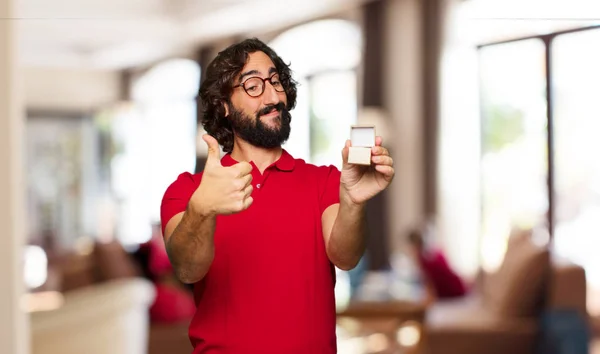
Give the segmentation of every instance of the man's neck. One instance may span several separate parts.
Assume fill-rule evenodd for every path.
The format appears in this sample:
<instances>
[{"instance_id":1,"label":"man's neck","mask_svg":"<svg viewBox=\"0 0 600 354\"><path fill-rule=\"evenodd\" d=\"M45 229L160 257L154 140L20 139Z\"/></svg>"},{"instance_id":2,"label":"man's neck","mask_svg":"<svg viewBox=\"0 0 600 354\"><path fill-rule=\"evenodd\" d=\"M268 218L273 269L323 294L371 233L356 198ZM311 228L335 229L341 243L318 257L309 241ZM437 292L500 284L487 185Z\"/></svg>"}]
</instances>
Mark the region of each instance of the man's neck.
<instances>
[{"instance_id":1,"label":"man's neck","mask_svg":"<svg viewBox=\"0 0 600 354\"><path fill-rule=\"evenodd\" d=\"M234 146L231 155L233 159L239 162L244 161L248 162L252 161L262 174L265 169L275 162L281 157L283 149L279 147L268 149L254 146L243 140L236 138L234 142Z\"/></svg>"}]
</instances>

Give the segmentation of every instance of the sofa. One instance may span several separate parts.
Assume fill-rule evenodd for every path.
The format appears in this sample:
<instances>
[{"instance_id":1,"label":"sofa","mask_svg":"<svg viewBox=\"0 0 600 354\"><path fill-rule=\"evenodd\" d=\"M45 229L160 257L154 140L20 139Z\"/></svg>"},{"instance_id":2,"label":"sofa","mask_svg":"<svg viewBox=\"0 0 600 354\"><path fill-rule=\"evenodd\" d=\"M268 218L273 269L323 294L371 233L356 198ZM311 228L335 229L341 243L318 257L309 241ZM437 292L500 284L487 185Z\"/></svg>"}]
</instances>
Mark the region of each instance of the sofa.
<instances>
[{"instance_id":1,"label":"sofa","mask_svg":"<svg viewBox=\"0 0 600 354\"><path fill-rule=\"evenodd\" d=\"M514 234L510 239L504 259L498 270L488 274L481 271L471 293L463 299L437 301L427 311L424 329L427 354L467 354L471 353L502 354L506 353L519 354L530 354L536 352L536 346L540 337L540 318L544 314L559 310L578 314L583 321L587 321L586 300L586 276L583 268L554 256L546 244L536 244L530 232L520 232Z\"/></svg>"},{"instance_id":2,"label":"sofa","mask_svg":"<svg viewBox=\"0 0 600 354\"><path fill-rule=\"evenodd\" d=\"M156 295L155 287L153 283L147 279L143 269L133 256L124 249L118 241L113 240L108 242L96 242L90 243L86 250L63 252L49 255L49 280L45 287L38 290L52 290L61 292L66 299L75 298L82 303L89 303L96 294L105 292L107 288L114 290L115 284L142 284L151 290L153 296ZM124 328L124 334L136 336L137 340L143 340L144 348L143 354L188 354L193 351L188 336L188 328L190 319L174 322L164 323L152 321L148 314L154 300L154 296L146 304L145 310L146 320L145 325L138 321L136 325L146 327L141 329L133 326L133 321L128 328ZM75 307L81 310L82 318L85 311L84 306L74 306L70 313L76 313ZM136 335L140 330L145 331L146 335ZM138 351L127 351L127 353L141 353ZM39 351L40 354L52 353L45 351ZM117 321L117 317L112 320Z\"/></svg>"},{"instance_id":3,"label":"sofa","mask_svg":"<svg viewBox=\"0 0 600 354\"><path fill-rule=\"evenodd\" d=\"M82 353L93 354L145 354L148 350L148 334L149 321L148 310L153 300L154 291L151 283L141 278L133 278L108 281L97 285L69 291L62 298L62 307L49 311L32 312L30 317L31 339L31 354L78 354Z\"/></svg>"}]
</instances>

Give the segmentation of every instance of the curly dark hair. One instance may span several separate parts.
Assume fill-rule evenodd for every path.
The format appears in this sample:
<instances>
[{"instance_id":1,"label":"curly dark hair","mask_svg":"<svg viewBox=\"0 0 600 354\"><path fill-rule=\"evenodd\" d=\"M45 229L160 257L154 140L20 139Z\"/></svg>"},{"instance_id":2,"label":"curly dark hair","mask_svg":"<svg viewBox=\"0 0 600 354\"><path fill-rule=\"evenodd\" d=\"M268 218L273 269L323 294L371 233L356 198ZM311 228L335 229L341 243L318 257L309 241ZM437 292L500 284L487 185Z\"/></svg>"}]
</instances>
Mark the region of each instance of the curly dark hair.
<instances>
[{"instance_id":1,"label":"curly dark hair","mask_svg":"<svg viewBox=\"0 0 600 354\"><path fill-rule=\"evenodd\" d=\"M226 153L233 151L234 134L230 122L225 116L224 103L230 103L234 78L241 72L247 61L249 54L260 51L269 56L275 66L287 97L287 111L291 110L295 107L297 94L296 81L293 80L290 66L283 61L268 45L256 38L250 38L228 47L219 53L203 73L205 79L201 85L199 95L201 100L203 112L202 117L202 124L205 130L218 141Z\"/></svg>"}]
</instances>

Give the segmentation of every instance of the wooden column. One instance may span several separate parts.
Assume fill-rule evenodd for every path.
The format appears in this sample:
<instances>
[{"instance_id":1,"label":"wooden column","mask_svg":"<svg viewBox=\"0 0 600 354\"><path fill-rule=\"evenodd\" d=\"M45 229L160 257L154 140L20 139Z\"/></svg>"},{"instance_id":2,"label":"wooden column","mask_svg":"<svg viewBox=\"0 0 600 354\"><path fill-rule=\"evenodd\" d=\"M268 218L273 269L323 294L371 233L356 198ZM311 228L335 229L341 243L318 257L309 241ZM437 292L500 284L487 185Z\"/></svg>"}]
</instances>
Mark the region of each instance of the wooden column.
<instances>
[{"instance_id":1,"label":"wooden column","mask_svg":"<svg viewBox=\"0 0 600 354\"><path fill-rule=\"evenodd\" d=\"M383 57L384 53L384 12L385 0L369 2L364 8L364 29L365 47L363 76L362 80L363 88L362 102L364 107L383 107L384 93L383 95L385 76L383 71L384 65ZM389 238L387 198L389 194L388 189L370 200L367 204L368 237L367 244L367 256L369 260L368 270L383 270L389 268L389 251L388 242Z\"/></svg>"},{"instance_id":2,"label":"wooden column","mask_svg":"<svg viewBox=\"0 0 600 354\"><path fill-rule=\"evenodd\" d=\"M423 114L423 145L424 169L423 173L424 178L423 193L424 198L423 211L426 217L436 216L437 210L437 192L439 125L440 109L439 105L440 99L440 74L441 69L440 62L442 53L445 4L443 0L422 0L422 17L421 28L423 39L422 53L423 63L422 68L423 84L423 104L422 108Z\"/></svg>"}]
</instances>

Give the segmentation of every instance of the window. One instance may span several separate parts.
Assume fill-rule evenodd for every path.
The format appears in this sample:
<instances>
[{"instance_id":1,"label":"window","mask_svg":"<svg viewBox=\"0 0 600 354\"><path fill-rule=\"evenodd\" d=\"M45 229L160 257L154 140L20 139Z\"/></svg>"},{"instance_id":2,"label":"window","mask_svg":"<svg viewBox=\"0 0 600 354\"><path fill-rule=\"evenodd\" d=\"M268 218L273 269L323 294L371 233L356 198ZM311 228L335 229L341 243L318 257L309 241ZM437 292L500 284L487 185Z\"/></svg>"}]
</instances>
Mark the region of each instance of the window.
<instances>
[{"instance_id":1,"label":"window","mask_svg":"<svg viewBox=\"0 0 600 354\"><path fill-rule=\"evenodd\" d=\"M356 101L357 91L356 73L352 71L345 71L328 72L312 77L309 82L310 98L310 141L311 161L317 165L325 165L334 164L341 168L341 151L350 132L350 126L356 123L357 115L357 105Z\"/></svg>"},{"instance_id":2,"label":"window","mask_svg":"<svg viewBox=\"0 0 600 354\"><path fill-rule=\"evenodd\" d=\"M482 119L482 227L481 254L482 266L488 270L496 268L502 260L508 236L512 227L531 228L544 223L548 209L547 178L547 137L544 60L544 44L539 38L483 48L480 52Z\"/></svg>"},{"instance_id":3,"label":"window","mask_svg":"<svg viewBox=\"0 0 600 354\"><path fill-rule=\"evenodd\" d=\"M134 82L132 89L133 102L118 111L112 120L111 127L118 151L111 159L112 187L118 201L117 214L117 234L123 245L133 245L147 241L151 237L151 224L160 222L160 204L166 188L184 171L194 172L196 157L196 97L198 90L201 70L195 61L183 59L174 59L158 65Z\"/></svg>"},{"instance_id":4,"label":"window","mask_svg":"<svg viewBox=\"0 0 600 354\"><path fill-rule=\"evenodd\" d=\"M585 267L590 293L600 292L600 262L595 251L600 247L600 238L596 237L600 229L600 160L597 156L600 146L597 136L600 126L597 86L600 81L600 69L597 65L600 55L594 48L600 37L600 26L592 26L487 45L480 47L482 111L483 117L482 151L483 219L482 260L495 263L503 256L509 228L514 226L529 227L541 226L548 229L556 253ZM600 302L594 303L596 296L590 295L588 306L591 314L600 314Z\"/></svg>"},{"instance_id":5,"label":"window","mask_svg":"<svg viewBox=\"0 0 600 354\"><path fill-rule=\"evenodd\" d=\"M95 175L96 162L94 152L95 134L92 128L92 120L84 116L63 116L51 113L29 115L26 124L26 132L27 194L27 201L29 221L27 227L28 241L35 244L43 245L46 250L56 247L60 249L71 249L80 238L95 231L94 211Z\"/></svg>"},{"instance_id":6,"label":"window","mask_svg":"<svg viewBox=\"0 0 600 354\"><path fill-rule=\"evenodd\" d=\"M588 1L576 1L577 5L559 1L551 2L540 0L521 1L517 0L469 0L447 6L443 53L440 59L442 67L442 83L439 156L438 217L449 255L463 275L474 276L480 264L489 269L494 267L503 254L508 222L524 225L533 223L522 219L531 219L534 208L540 208L538 215L543 217L538 229L554 232L553 227L558 228L560 207L557 195L549 193L549 182L559 179L558 162L551 163L550 155L558 153L558 145L551 148L552 132L544 131L547 156L543 156L531 130L516 138L519 142L528 141L536 147L532 150L520 150L540 157L539 162L526 167L530 172L529 181L519 180L505 183L492 174L494 169L501 169L499 154L506 156L509 150L515 150L515 143L510 143L496 153L491 152L485 134L503 135L502 139L511 138L515 124L500 133L498 123L509 124L489 109L495 106L498 111L496 100L508 101L506 106L520 105L521 99L511 93L520 92L532 99L534 84L546 105L546 59L553 68L548 71L548 75L558 75L558 40L578 31L592 29L600 23L596 15L600 9L600 2ZM508 207L496 205L491 197L503 200L521 200L530 205L511 206L513 216L516 209L528 209L527 214L514 220L507 217ZM539 193L528 189L523 196L513 194L526 183L537 191L544 189L544 196L538 200ZM518 160L507 162L505 167L516 168L525 157L518 155ZM554 103L546 106L550 110L558 104L559 91L553 90ZM529 117L524 124L542 128L535 119ZM548 56L547 43L553 43L552 56ZM507 209L495 215L490 211L495 208ZM518 77L509 67L524 74ZM550 123L543 112L544 125ZM542 182L532 185L532 178ZM526 67L532 68L531 73L522 69ZM551 216L555 219L554 224L548 222ZM558 193L557 186L553 183L554 192ZM506 178L517 178L515 173ZM547 205L543 212L543 199ZM509 85L504 78L512 80ZM523 107L512 107L522 111ZM500 195L503 191L511 194ZM554 140L557 145L558 135Z\"/></svg>"},{"instance_id":7,"label":"window","mask_svg":"<svg viewBox=\"0 0 600 354\"><path fill-rule=\"evenodd\" d=\"M597 95L600 78L600 53L594 48L600 39L600 30L591 30L558 36L552 41L551 51L553 62L552 72L553 100L555 184L556 206L554 242L557 253L581 264L586 268L586 274L590 287L600 290L600 259L597 252L600 248L600 172L600 159L598 155L600 144L598 137L600 130L600 108ZM600 308L596 305L589 309L598 312Z\"/></svg>"}]
</instances>

